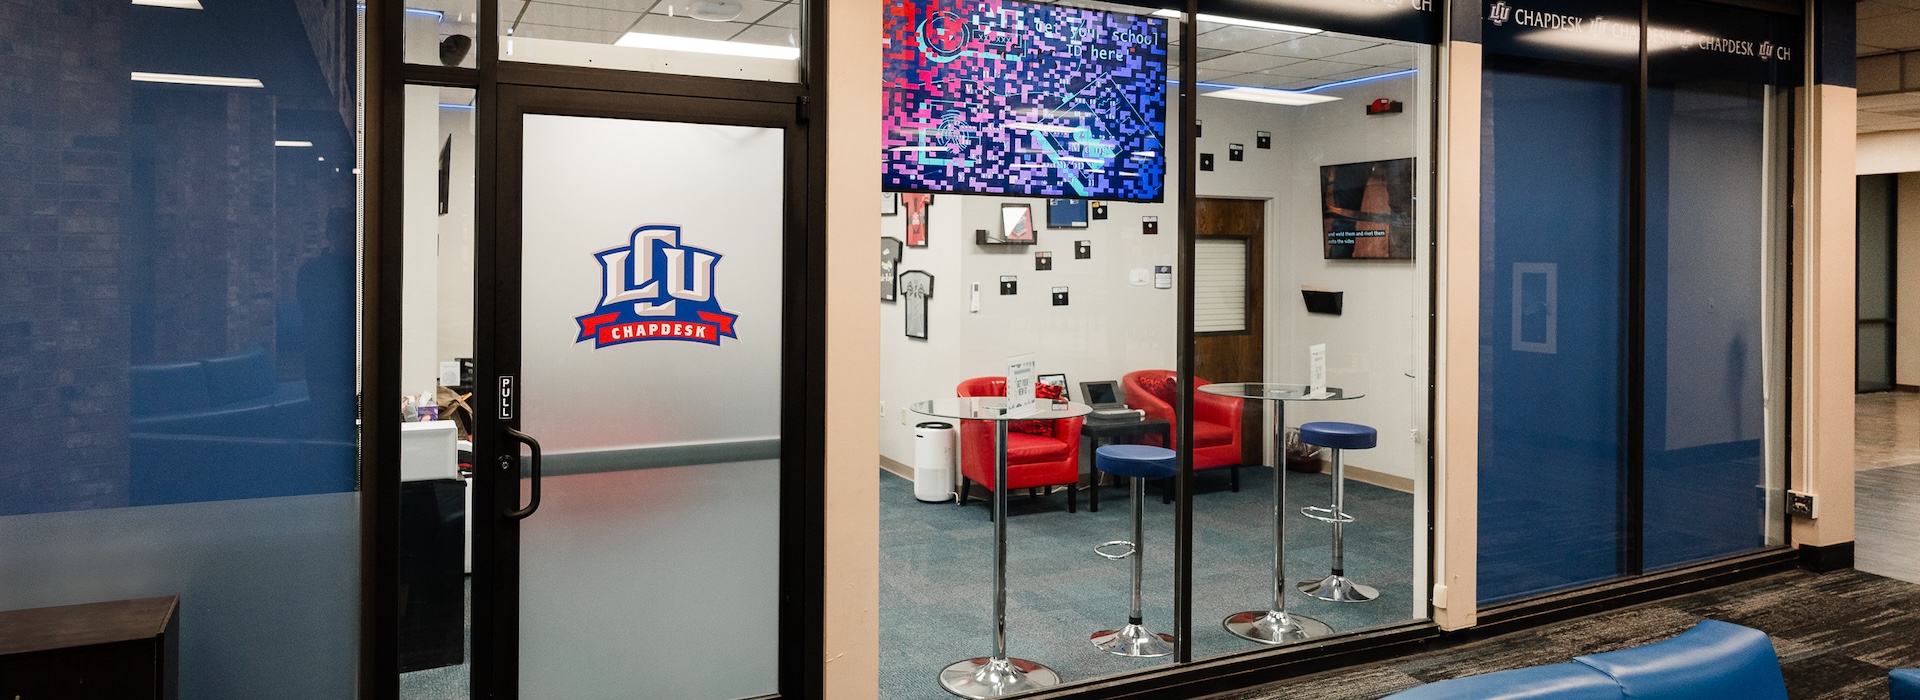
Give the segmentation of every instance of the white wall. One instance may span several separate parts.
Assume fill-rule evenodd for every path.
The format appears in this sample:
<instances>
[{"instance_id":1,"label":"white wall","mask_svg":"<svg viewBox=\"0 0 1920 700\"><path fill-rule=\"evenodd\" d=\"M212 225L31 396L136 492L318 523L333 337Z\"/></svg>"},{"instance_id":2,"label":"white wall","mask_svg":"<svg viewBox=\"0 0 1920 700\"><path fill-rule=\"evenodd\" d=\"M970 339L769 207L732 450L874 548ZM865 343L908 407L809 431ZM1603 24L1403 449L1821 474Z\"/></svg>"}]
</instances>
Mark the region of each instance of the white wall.
<instances>
[{"instance_id":1,"label":"white wall","mask_svg":"<svg viewBox=\"0 0 1920 700\"><path fill-rule=\"evenodd\" d=\"M449 361L458 357L473 357L474 275L474 184L473 179L474 109L439 107L441 139L451 136L449 211L439 217L438 259L439 263L437 361ZM451 100L444 100L442 104L457 104Z\"/></svg>"},{"instance_id":2,"label":"white wall","mask_svg":"<svg viewBox=\"0 0 1920 700\"><path fill-rule=\"evenodd\" d=\"M1304 384L1308 370L1308 346L1323 343L1327 345L1329 384L1367 395L1354 401L1289 404L1286 415L1289 426L1316 420L1348 421L1373 426L1381 436L1375 449L1351 454L1347 464L1409 479L1425 473L1427 409L1429 268L1433 218L1429 201L1430 123L1421 107L1429 98L1425 73L1370 82L1324 91L1342 100L1307 106L1278 106L1201 96L1198 116L1203 122L1202 153L1215 153L1216 170L1198 173L1198 195L1267 200L1265 380ZM1416 157L1416 201L1415 256L1413 260L1324 260L1319 181L1321 165ZM1306 313L1299 291L1303 286L1344 292L1344 308L1341 316ZM1402 101L1405 112L1366 116L1363 105L1379 97ZM1255 149L1256 131L1273 132L1272 150ZM1228 161L1229 143L1245 144L1245 162Z\"/></svg>"},{"instance_id":3,"label":"white wall","mask_svg":"<svg viewBox=\"0 0 1920 700\"><path fill-rule=\"evenodd\" d=\"M1895 298L1896 314L1896 344L1895 381L1899 385L1920 386L1920 172L1907 172L1899 174L1897 183L1896 278Z\"/></svg>"},{"instance_id":4,"label":"white wall","mask_svg":"<svg viewBox=\"0 0 1920 700\"><path fill-rule=\"evenodd\" d=\"M401 392L412 396L437 386L437 340L439 329L439 285L438 154L442 140L438 105L439 87L409 86L406 90L404 150L407 166L403 175L403 264L401 338Z\"/></svg>"},{"instance_id":5,"label":"white wall","mask_svg":"<svg viewBox=\"0 0 1920 700\"><path fill-rule=\"evenodd\" d=\"M1205 122L1200 147L1216 155L1216 171L1199 173L1199 195L1268 200L1266 373L1269 381L1305 382L1307 345L1328 344L1330 383L1368 394L1356 401L1289 407L1288 424L1311 420L1348 420L1378 428L1381 446L1348 460L1356 466L1410 479L1425 472L1430 216L1427 204L1430 129L1424 115L1414 111L1429 98L1423 82L1408 76L1334 89L1340 101L1306 107L1288 107L1201 97L1198 117ZM882 456L911 465L913 416L900 416L909 401L950 396L960 379L1003 374L1008 355L1034 352L1041 373L1065 372L1077 393L1079 381L1114 379L1137 369L1175 367L1177 290L1129 285L1129 269L1178 264L1177 178L1169 177L1165 204L1108 202L1109 218L1084 229L1047 229L1043 199L939 194L930 210L930 246L906 249L900 270L925 269L936 277L928 341L905 339L900 304L882 304ZM1411 261L1331 261L1322 259L1318 166L1418 156L1416 258ZM974 229L998 230L1001 203L1031 203L1040 243L1029 246L974 245ZM1346 291L1344 315L1336 317L1305 314L1298 290L1304 285ZM1361 105L1379 96L1401 100L1408 112L1366 117ZM904 216L882 217L882 235L903 238ZM1070 306L1053 308L1048 290L1056 285L1070 288ZM998 296L999 276L1018 276L1018 296ZM1053 270L1034 271L1033 252L1053 252ZM968 292L976 281L981 289L981 312L967 313ZM1092 259L1073 259L1075 240L1093 241ZM1159 216L1160 234L1141 234L1141 216ZM1273 149L1255 149L1255 131L1273 131ZM1227 143L1245 144L1245 161L1227 161ZM1169 163L1178 163L1179 153L1170 146Z\"/></svg>"}]
</instances>

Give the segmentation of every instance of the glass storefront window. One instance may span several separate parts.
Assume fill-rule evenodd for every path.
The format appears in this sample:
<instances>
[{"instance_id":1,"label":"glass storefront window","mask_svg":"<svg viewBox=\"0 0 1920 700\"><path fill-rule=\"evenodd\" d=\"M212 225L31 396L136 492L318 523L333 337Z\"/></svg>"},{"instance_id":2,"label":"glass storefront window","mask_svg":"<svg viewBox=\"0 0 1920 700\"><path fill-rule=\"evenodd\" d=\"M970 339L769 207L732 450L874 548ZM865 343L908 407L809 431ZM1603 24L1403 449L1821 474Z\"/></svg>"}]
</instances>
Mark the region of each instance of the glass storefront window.
<instances>
[{"instance_id":1,"label":"glass storefront window","mask_svg":"<svg viewBox=\"0 0 1920 700\"><path fill-rule=\"evenodd\" d=\"M453 67L474 68L477 64L477 0L405 0L406 6L402 22L404 59L407 63Z\"/></svg>"},{"instance_id":2,"label":"glass storefront window","mask_svg":"<svg viewBox=\"0 0 1920 700\"><path fill-rule=\"evenodd\" d=\"M751 80L794 82L801 80L802 19L807 9L806 0L662 0L640 3L617 0L589 0L583 3L497 0L501 60Z\"/></svg>"},{"instance_id":3,"label":"glass storefront window","mask_svg":"<svg viewBox=\"0 0 1920 700\"><path fill-rule=\"evenodd\" d=\"M361 569L355 409L357 26L353 3L256 2L35 4L11 7L0 40L19 53L5 66L5 103L20 116L1 127L0 184L10 199L0 213L0 413L12 442L0 465L0 610L179 595L179 692L184 698L351 698L356 691Z\"/></svg>"}]
</instances>

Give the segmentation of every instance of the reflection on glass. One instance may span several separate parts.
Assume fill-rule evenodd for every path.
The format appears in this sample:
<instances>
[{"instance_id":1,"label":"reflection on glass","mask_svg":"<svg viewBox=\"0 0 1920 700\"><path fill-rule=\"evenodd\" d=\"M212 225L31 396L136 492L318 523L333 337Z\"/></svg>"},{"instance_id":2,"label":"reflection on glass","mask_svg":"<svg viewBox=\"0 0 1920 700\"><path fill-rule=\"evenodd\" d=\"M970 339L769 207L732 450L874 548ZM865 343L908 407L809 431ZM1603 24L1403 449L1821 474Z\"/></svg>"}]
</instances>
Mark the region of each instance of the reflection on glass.
<instances>
[{"instance_id":1,"label":"reflection on glass","mask_svg":"<svg viewBox=\"0 0 1920 700\"><path fill-rule=\"evenodd\" d=\"M407 0L402 22L404 59L407 63L472 68L477 65L477 0Z\"/></svg>"},{"instance_id":2,"label":"reflection on glass","mask_svg":"<svg viewBox=\"0 0 1920 700\"><path fill-rule=\"evenodd\" d=\"M352 697L355 687L359 562L355 427L355 25L353 5L262 0L165 6L107 2L11 5L0 39L8 47L6 148L0 159L9 204L0 210L0 416L9 440L0 469L0 610L178 595L180 696L211 699Z\"/></svg>"},{"instance_id":3,"label":"reflection on glass","mask_svg":"<svg viewBox=\"0 0 1920 700\"><path fill-rule=\"evenodd\" d=\"M411 85L406 87L405 164L403 183L405 271L402 284L401 352L403 396L391 398L371 415L402 420L400 486L401 609L399 659L401 697L412 700L467 697L470 677L467 627L472 528L471 466L474 242L474 90Z\"/></svg>"},{"instance_id":4,"label":"reflection on glass","mask_svg":"<svg viewBox=\"0 0 1920 700\"><path fill-rule=\"evenodd\" d=\"M1199 172L1195 272L1194 482L1194 656L1199 657L1295 642L1425 618L1425 530L1429 260L1432 220L1426 201L1431 167L1430 48L1418 45L1300 28L1286 29L1211 21L1202 16L1198 44L1202 162L1211 153L1214 168ZM1301 426L1326 421L1350 424L1375 437L1365 449ZM1171 377L1132 377L1146 390ZM1344 444L1335 481L1331 444ZM1286 392L1263 391L1260 381L1290 385Z\"/></svg>"},{"instance_id":5,"label":"reflection on glass","mask_svg":"<svg viewBox=\"0 0 1920 700\"><path fill-rule=\"evenodd\" d=\"M1171 424L1142 410L1163 399L1125 384L1131 373L1171 373L1177 358L1177 291L1154 285L1153 267L1178 264L1178 209L1167 181L1161 202L1095 201L1079 217L1049 217L1046 201L1028 197L943 193L901 196L901 207L877 210L883 235L905 242L893 267L895 299L880 296L882 419L880 696L889 700L949 698L937 675L950 664L995 653L994 530L988 507L997 488L1009 497L1005 528L1005 652L1044 665L1069 684L1171 663L1175 617L1173 590L1174 509L1164 497L1175 466L1159 456L1171 445ZM1005 396L1010 357L1031 355L1036 395L1089 405L1090 415L1056 420L1017 419L1008 424L1005 483L996 476L993 422L913 414L911 406L926 400ZM1035 149L1064 144L1074 150L1053 155L1086 159L1108 140L1078 126L1103 123L1098 115L1036 116L1026 123L1059 129L1018 128L1006 137L1026 166L1070 165L1051 174L1066 176L1098 168L1090 163L1049 157ZM984 176L1019 182L1027 175L994 159L980 163ZM1125 156L1131 169L1152 159L1177 162L1163 147ZM1134 15L1146 14L1135 7L1072 2L1074 7ZM1094 455L1107 445L1144 451L1104 463ZM899 150L903 161L945 157L939 152ZM1140 475L1137 526L1134 496L1134 475Z\"/></svg>"}]
</instances>

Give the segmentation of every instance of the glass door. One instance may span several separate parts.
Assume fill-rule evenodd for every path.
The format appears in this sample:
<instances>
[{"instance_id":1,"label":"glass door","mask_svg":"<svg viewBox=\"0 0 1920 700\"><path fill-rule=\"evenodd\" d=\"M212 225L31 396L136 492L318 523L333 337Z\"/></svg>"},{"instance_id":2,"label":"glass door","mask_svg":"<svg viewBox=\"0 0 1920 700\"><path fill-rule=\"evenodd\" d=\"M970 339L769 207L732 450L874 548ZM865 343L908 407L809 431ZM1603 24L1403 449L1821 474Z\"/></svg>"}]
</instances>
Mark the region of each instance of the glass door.
<instances>
[{"instance_id":1,"label":"glass door","mask_svg":"<svg viewBox=\"0 0 1920 700\"><path fill-rule=\"evenodd\" d=\"M803 142L791 105L503 86L500 99L497 228L483 260L481 327L492 355L480 358L490 403L482 428L481 539L475 562L477 697L727 700L779 693L783 634L783 576L793 540L783 522L798 475L793 379L798 376L791 310L801 197L792 170Z\"/></svg>"}]
</instances>

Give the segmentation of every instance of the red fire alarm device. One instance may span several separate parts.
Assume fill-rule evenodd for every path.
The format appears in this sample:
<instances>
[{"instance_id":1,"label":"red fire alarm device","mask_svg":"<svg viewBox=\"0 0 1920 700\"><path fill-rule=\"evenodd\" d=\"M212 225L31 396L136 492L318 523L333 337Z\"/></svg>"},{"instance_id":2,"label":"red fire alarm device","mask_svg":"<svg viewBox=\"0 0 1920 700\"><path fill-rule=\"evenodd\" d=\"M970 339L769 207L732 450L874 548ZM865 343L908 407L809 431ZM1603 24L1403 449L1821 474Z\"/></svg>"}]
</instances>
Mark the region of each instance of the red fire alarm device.
<instances>
[{"instance_id":1,"label":"red fire alarm device","mask_svg":"<svg viewBox=\"0 0 1920 700\"><path fill-rule=\"evenodd\" d=\"M1403 102L1392 100L1385 98L1381 98L1368 103L1366 107L1366 114L1371 115L1394 113L1399 113L1403 111Z\"/></svg>"}]
</instances>

